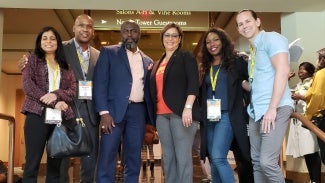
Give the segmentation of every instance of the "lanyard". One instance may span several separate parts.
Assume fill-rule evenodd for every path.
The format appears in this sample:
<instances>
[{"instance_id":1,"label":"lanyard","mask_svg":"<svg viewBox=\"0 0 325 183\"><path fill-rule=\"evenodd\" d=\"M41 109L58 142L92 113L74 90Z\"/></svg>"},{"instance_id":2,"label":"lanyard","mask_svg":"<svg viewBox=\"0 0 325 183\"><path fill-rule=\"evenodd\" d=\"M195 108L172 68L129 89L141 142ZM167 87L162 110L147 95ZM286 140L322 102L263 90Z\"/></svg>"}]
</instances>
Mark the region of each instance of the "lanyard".
<instances>
[{"instance_id":1,"label":"lanyard","mask_svg":"<svg viewBox=\"0 0 325 183\"><path fill-rule=\"evenodd\" d=\"M86 64L86 60L85 62L84 58L78 50L76 50L77 52L78 57L80 64L82 68L82 70L84 74L84 77L86 75L88 70L88 66Z\"/></svg>"},{"instance_id":2,"label":"lanyard","mask_svg":"<svg viewBox=\"0 0 325 183\"><path fill-rule=\"evenodd\" d=\"M212 89L213 94L214 93L216 88L218 75L221 68L222 64L221 64L217 71L215 75L213 77L213 69L211 65L210 70L210 77Z\"/></svg>"},{"instance_id":3,"label":"lanyard","mask_svg":"<svg viewBox=\"0 0 325 183\"><path fill-rule=\"evenodd\" d=\"M52 70L54 70L54 72L51 72L53 77L52 78L52 85L53 85L52 89L53 91L58 89L57 86L57 81L59 74L59 69L60 71L58 63L55 68L55 69L52 68L50 64L48 59L46 59L46 61L49 69L50 68ZM50 72L49 73L50 75Z\"/></svg>"},{"instance_id":4,"label":"lanyard","mask_svg":"<svg viewBox=\"0 0 325 183\"><path fill-rule=\"evenodd\" d=\"M255 51L253 47L250 47L250 58L249 73L249 80L251 84L253 82L254 74L255 59L256 57L256 49Z\"/></svg>"}]
</instances>

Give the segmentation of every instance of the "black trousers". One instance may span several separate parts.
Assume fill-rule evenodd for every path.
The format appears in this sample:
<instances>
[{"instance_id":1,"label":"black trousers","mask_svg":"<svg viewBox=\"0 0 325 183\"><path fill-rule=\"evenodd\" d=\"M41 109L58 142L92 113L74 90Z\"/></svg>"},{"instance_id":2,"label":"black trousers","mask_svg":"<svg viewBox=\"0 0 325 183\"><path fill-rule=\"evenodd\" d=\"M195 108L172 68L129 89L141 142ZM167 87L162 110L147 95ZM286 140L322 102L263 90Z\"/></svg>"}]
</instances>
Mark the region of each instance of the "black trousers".
<instances>
[{"instance_id":1,"label":"black trousers","mask_svg":"<svg viewBox=\"0 0 325 183\"><path fill-rule=\"evenodd\" d=\"M304 155L305 160L309 174L311 182L321 183L321 160L319 154L319 152L315 152L315 153Z\"/></svg>"},{"instance_id":2,"label":"black trousers","mask_svg":"<svg viewBox=\"0 0 325 183\"><path fill-rule=\"evenodd\" d=\"M321 159L323 163L324 165L325 163L325 141L324 143L321 139L317 138L320 150ZM322 121L319 122L319 126L318 126L324 133L325 131L325 116L322 120Z\"/></svg>"},{"instance_id":3,"label":"black trousers","mask_svg":"<svg viewBox=\"0 0 325 183\"><path fill-rule=\"evenodd\" d=\"M320 149L320 158L323 164L325 164L325 142L321 140L321 139L317 137L318 144ZM319 165L318 164L320 163L318 163L316 155L314 155L314 157L308 159L313 159L309 161L314 161L312 162L316 163L311 166L311 172L313 172L313 174L312 176L317 176L315 177L316 179L319 171L320 173L320 170L318 170ZM323 116L320 120L318 124L319 124L318 126L324 133L325 131L325 114L323 111ZM308 165L307 163L308 172L309 170L310 172ZM320 183L320 179L319 177L319 181ZM317 179L315 180L317 183ZM312 177L311 178L312 181ZM319 156L318 157L319 159Z\"/></svg>"},{"instance_id":4,"label":"black trousers","mask_svg":"<svg viewBox=\"0 0 325 183\"><path fill-rule=\"evenodd\" d=\"M55 125L45 124L44 121L44 114L41 116L31 113L27 113L26 117L24 129L25 141L25 164L23 176L23 183L37 183L38 169L39 171L40 164L46 143L54 129ZM59 183L61 158L55 158L47 157L47 166L46 183Z\"/></svg>"},{"instance_id":5,"label":"black trousers","mask_svg":"<svg viewBox=\"0 0 325 183\"><path fill-rule=\"evenodd\" d=\"M88 110L86 103L82 103L79 107L79 111L85 123L92 142L93 149L91 153L89 155L80 157L80 183L93 183L95 180L95 173L97 161L98 151L99 134L99 130L98 125L94 126L90 121L89 112L93 112ZM60 169L61 176L60 179L60 183L69 183L69 176L68 172L70 165L70 158L64 158L62 161Z\"/></svg>"},{"instance_id":6,"label":"black trousers","mask_svg":"<svg viewBox=\"0 0 325 183\"><path fill-rule=\"evenodd\" d=\"M239 183L254 183L253 168L252 162L245 159L242 155L239 147L237 143L238 142L233 142L231 148L233 152L236 164L236 170L238 175Z\"/></svg>"}]
</instances>

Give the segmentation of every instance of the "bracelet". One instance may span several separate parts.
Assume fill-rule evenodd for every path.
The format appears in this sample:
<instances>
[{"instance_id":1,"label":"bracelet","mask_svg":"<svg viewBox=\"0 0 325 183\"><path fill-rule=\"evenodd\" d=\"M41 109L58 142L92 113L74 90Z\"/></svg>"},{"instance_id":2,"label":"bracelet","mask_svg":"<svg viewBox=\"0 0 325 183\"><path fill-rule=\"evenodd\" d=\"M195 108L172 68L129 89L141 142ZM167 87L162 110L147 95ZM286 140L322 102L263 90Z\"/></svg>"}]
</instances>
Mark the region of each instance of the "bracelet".
<instances>
[{"instance_id":1,"label":"bracelet","mask_svg":"<svg viewBox=\"0 0 325 183\"><path fill-rule=\"evenodd\" d=\"M100 111L99 113L100 115L109 114L109 111Z\"/></svg>"},{"instance_id":2,"label":"bracelet","mask_svg":"<svg viewBox=\"0 0 325 183\"><path fill-rule=\"evenodd\" d=\"M192 105L188 104L187 105L186 103L184 108L188 109L192 109Z\"/></svg>"}]
</instances>

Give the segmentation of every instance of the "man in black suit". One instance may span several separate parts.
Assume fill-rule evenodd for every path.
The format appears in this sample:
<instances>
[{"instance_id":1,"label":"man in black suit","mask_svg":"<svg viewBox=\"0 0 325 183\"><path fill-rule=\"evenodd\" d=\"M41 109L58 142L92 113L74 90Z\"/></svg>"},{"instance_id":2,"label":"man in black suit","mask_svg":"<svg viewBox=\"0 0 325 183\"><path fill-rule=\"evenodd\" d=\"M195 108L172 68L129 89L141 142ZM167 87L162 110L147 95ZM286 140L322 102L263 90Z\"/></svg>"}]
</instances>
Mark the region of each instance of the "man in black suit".
<instances>
[{"instance_id":1,"label":"man in black suit","mask_svg":"<svg viewBox=\"0 0 325 183\"><path fill-rule=\"evenodd\" d=\"M99 133L98 124L93 107L91 89L94 68L98 58L99 54L98 50L90 46L90 43L94 35L93 19L89 15L82 14L77 17L73 26L74 38L68 41L64 42L64 50L67 61L74 72L78 85L76 103L81 115L86 123L87 129L91 138L93 146L93 150L90 155L81 157L80 160L81 165L80 172L81 183L90 183L94 182L94 177L96 166L98 150L98 145ZM61 168L61 172L60 183L68 183L69 181L68 171L70 162L68 157L62 161Z\"/></svg>"}]
</instances>

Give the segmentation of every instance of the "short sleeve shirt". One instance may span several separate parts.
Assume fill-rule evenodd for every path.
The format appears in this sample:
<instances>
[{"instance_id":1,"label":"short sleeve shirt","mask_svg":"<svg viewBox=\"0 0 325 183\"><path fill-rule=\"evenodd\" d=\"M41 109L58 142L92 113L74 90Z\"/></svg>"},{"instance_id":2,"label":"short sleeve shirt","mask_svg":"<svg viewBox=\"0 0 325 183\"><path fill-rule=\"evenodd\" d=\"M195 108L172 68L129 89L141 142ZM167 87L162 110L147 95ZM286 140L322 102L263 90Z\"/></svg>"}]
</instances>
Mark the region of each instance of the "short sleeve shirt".
<instances>
[{"instance_id":1,"label":"short sleeve shirt","mask_svg":"<svg viewBox=\"0 0 325 183\"><path fill-rule=\"evenodd\" d=\"M271 57L279 53L288 53L288 43L287 39L283 36L275 32L269 32L261 31L256 37L254 41L254 45L256 49L255 64L254 62L253 75L252 88L251 92L252 98L250 106L248 108L248 112L251 118L255 119L255 121L260 120L268 108L271 100L273 89L275 73L275 70L271 62ZM277 107L288 105L293 107L293 102L291 98L291 93L288 84L286 85L283 95L278 106ZM249 60L248 68L249 67L251 60Z\"/></svg>"}]
</instances>

